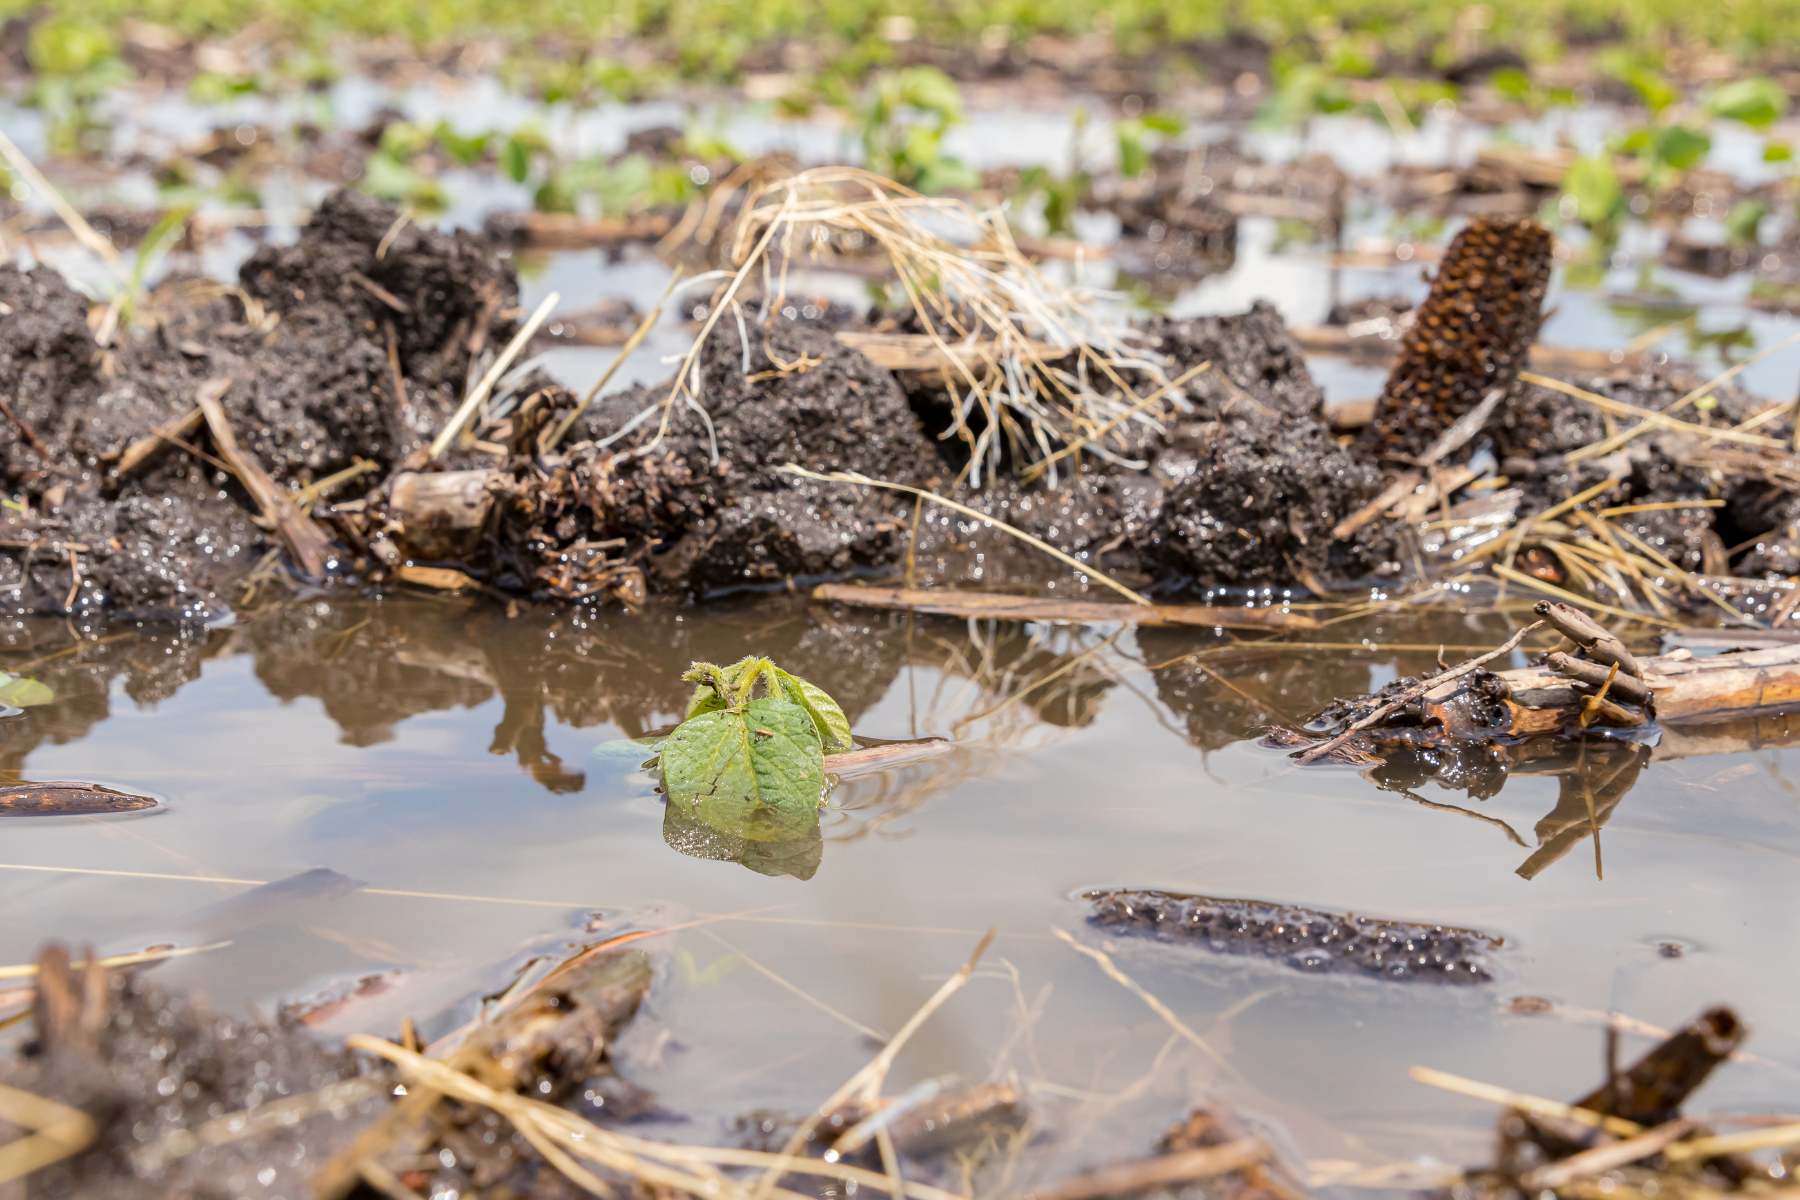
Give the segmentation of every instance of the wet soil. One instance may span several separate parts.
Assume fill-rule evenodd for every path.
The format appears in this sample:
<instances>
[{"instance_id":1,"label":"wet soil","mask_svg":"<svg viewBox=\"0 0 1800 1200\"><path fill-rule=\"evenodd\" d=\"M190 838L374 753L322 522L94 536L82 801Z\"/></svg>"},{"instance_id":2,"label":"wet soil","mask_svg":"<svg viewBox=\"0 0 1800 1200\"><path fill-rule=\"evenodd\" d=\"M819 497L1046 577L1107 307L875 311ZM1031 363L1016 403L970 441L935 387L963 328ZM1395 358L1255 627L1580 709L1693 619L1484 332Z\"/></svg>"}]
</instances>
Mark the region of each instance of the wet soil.
<instances>
[{"instance_id":1,"label":"wet soil","mask_svg":"<svg viewBox=\"0 0 1800 1200\"><path fill-rule=\"evenodd\" d=\"M50 270L0 268L0 300L16 314L0 325L0 389L19 398L13 410L20 436L0 443L5 483L22 495L27 514L9 510L0 525L0 594L13 614L54 613L133 620L219 620L228 612L227 584L243 576L274 543L254 522L251 499L217 464L176 445L149 466L121 479L115 467L130 446L189 413L202 381L230 379L222 404L240 443L281 486L298 487L366 459L384 473L425 442L451 411L472 358L494 353L517 319L512 269L476 239L400 225L394 208L356 193L339 192L322 206L296 246L262 251L245 263L237 290L202 285L165 288L156 321L105 350L95 345L82 299ZM405 378L404 401L397 400L396 365Z\"/></svg>"},{"instance_id":2,"label":"wet soil","mask_svg":"<svg viewBox=\"0 0 1800 1200\"><path fill-rule=\"evenodd\" d=\"M1675 508L1620 514L1611 519L1686 571L1759 577L1779 574L1782 563L1800 560L1790 523L1796 510L1787 491L1764 480L1730 478L1707 460L1714 448L1702 446L1699 435L1656 433L1639 436L1615 452L1570 463L1565 455L1636 424L1632 417L1608 418L1591 404L1545 387L1528 387L1498 413L1495 430L1501 473L1525 493L1518 514L1525 517L1614 478L1619 483L1595 497L1590 508L1696 501L1726 501L1723 508ZM1688 369L1670 366L1603 377L1570 377L1570 381L1590 392L1653 412L1668 409L1705 381ZM1726 383L1710 391L1713 402L1701 411L1671 414L1698 423L1728 428L1758 414L1764 404ZM1791 438L1792 420L1780 414L1757 431L1778 440ZM1742 556L1730 562L1726 551L1737 546ZM1765 542L1747 547L1740 544L1767 534Z\"/></svg>"},{"instance_id":3,"label":"wet soil","mask_svg":"<svg viewBox=\"0 0 1800 1200\"><path fill-rule=\"evenodd\" d=\"M97 1138L88 1150L43 1168L32 1179L33 1194L120 1197L294 1195L328 1154L349 1140L382 1101L382 1080L343 1050L330 1049L287 1023L249 1021L215 1013L195 997L162 990L139 969L109 972L97 967L70 966L68 953L53 946L40 957L33 1037L17 1056L0 1056L0 1083L81 1110L97 1124ZM202 1147L191 1135L211 1121L332 1086L350 1084L340 1102L303 1121L269 1123L222 1145Z\"/></svg>"},{"instance_id":4,"label":"wet soil","mask_svg":"<svg viewBox=\"0 0 1800 1200\"><path fill-rule=\"evenodd\" d=\"M1389 981L1463 985L1493 982L1499 939L1483 933L1441 925L1423 925L1323 912L1275 903L1127 890L1089 893L1094 906L1090 922L1111 932L1147 937L1217 953L1267 958L1304 972L1356 974Z\"/></svg>"}]
</instances>

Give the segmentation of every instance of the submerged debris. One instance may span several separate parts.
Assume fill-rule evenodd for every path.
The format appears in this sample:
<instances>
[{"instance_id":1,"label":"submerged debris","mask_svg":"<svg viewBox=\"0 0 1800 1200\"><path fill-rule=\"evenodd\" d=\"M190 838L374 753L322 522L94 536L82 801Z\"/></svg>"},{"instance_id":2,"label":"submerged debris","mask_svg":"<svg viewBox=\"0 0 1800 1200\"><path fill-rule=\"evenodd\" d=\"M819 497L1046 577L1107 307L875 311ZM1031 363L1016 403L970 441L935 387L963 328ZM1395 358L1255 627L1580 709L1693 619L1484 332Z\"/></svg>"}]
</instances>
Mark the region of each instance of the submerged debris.
<instances>
[{"instance_id":1,"label":"submerged debris","mask_svg":"<svg viewBox=\"0 0 1800 1200\"><path fill-rule=\"evenodd\" d=\"M1491 1167L1468 1172L1454 1193L1485 1198L1523 1194L1550 1197L1614 1197L1694 1196L1741 1192L1756 1194L1784 1183L1787 1165L1766 1166L1743 1155L1741 1139L1716 1137L1704 1122L1679 1115L1683 1103L1742 1043L1749 1032L1731 1009L1712 1008L1656 1046L1629 1068L1617 1070L1595 1090L1567 1106L1526 1096L1516 1096L1431 1071L1413 1070L1416 1079L1454 1090L1508 1097L1511 1102L1501 1116L1495 1162ZM1778 1136L1770 1145L1792 1144Z\"/></svg>"},{"instance_id":2,"label":"submerged debris","mask_svg":"<svg viewBox=\"0 0 1800 1200\"><path fill-rule=\"evenodd\" d=\"M1085 894L1094 903L1090 921L1102 929L1204 948L1213 952L1271 959L1309 973L1350 973L1388 980L1464 984L1492 982L1495 968L1493 957L1503 944L1502 939L1481 932L1440 925L1422 925L1313 910L1265 901L1226 899L1143 890L1107 890Z\"/></svg>"}]
</instances>

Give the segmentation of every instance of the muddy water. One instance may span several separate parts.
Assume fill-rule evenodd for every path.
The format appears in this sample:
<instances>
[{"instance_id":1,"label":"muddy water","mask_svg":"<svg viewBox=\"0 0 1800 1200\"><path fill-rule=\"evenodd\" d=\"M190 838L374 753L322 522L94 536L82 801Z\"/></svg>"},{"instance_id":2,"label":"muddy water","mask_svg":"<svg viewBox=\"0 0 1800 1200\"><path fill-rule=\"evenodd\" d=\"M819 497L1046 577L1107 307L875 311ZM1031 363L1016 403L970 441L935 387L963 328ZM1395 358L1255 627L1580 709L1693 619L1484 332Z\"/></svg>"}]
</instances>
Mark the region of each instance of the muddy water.
<instances>
[{"instance_id":1,"label":"muddy water","mask_svg":"<svg viewBox=\"0 0 1800 1200\"><path fill-rule=\"evenodd\" d=\"M1800 846L1796 755L1779 747L1650 763L1602 821L1599 878L1591 835L1521 876L1564 792L1556 776L1519 773L1487 800L1430 783L1395 792L1347 769L1300 770L1249 740L1265 722L1302 717L1332 694L1362 690L1503 636L1504 620L1428 611L1330 627L1352 649L1277 642L1246 652L1231 635L999 626L822 608L792 597L586 618L503 612L482 602L399 596L382 601L312 600L250 613L200 642L136 634L40 663L59 700L0 725L0 766L29 778L93 781L167 805L146 815L0 820L0 962L25 962L51 936L119 952L167 941L229 944L155 969L233 1011L363 991L319 1028L394 1032L402 1015L440 1012L438 1034L469 1012L454 1000L503 985L523 948L602 920L674 925L652 1007L627 1038L626 1073L659 1095L666 1137L724 1140L747 1112L812 1106L862 1063L994 925L1000 936L976 979L903 1054L890 1091L948 1073L972 1082L1016 1074L1044 1131L1017 1164L1028 1180L1136 1152L1197 1099L1222 1096L1271 1125L1296 1160L1477 1162L1486 1151L1491 1112L1408 1082L1416 1063L1557 1097L1578 1095L1600 1071L1602 1011L1669 1027L1714 1001L1732 1002L1755 1029L1753 1060L1719 1072L1698 1107L1767 1110L1791 1099L1800 1062L1792 877ZM691 659L728 660L763 652L835 691L863 738L953 737L951 754L843 782L832 795L817 865L806 880L683 855L665 843L660 797L622 740L676 719ZM1473 927L1505 938L1496 983L1449 988L1303 974L1269 961L1105 936L1085 924L1084 888L1146 886ZM343 874L366 890L326 886L221 922L195 911L316 867ZM1054 935L1056 928L1100 949L1182 1019L1191 1041ZM45 627L15 635L7 666L59 653L68 635ZM1553 1001L1548 1015L1507 1011L1520 995ZM1164 664L1202 650L1215 675Z\"/></svg>"}]
</instances>

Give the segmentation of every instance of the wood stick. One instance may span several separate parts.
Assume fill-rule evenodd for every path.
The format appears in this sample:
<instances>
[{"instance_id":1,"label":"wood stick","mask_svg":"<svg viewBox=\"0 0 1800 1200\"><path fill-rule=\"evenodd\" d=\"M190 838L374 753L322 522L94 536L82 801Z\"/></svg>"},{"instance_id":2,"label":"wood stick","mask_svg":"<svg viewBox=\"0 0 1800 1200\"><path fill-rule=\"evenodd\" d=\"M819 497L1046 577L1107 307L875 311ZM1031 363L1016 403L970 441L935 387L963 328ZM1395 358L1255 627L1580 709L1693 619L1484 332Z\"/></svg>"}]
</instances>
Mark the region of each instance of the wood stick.
<instances>
[{"instance_id":1,"label":"wood stick","mask_svg":"<svg viewBox=\"0 0 1800 1200\"><path fill-rule=\"evenodd\" d=\"M1616 665L1628 675L1641 678L1642 673L1633 657L1613 633L1570 605L1546 600L1537 602L1533 607L1533 611L1586 651L1594 660L1607 665Z\"/></svg>"},{"instance_id":2,"label":"wood stick","mask_svg":"<svg viewBox=\"0 0 1800 1200\"><path fill-rule=\"evenodd\" d=\"M193 439L205 422L204 414L199 407L195 407L181 417L131 444L121 457L115 469L116 476L124 478L145 467L158 458L174 443Z\"/></svg>"},{"instance_id":3,"label":"wood stick","mask_svg":"<svg viewBox=\"0 0 1800 1200\"><path fill-rule=\"evenodd\" d=\"M827 773L843 776L853 776L885 768L938 757L954 750L956 743L946 738L927 738L869 746L824 756L824 768Z\"/></svg>"},{"instance_id":4,"label":"wood stick","mask_svg":"<svg viewBox=\"0 0 1800 1200\"><path fill-rule=\"evenodd\" d=\"M949 344L948 350L938 345L928 334L899 334L841 331L835 335L838 341L862 354L877 365L890 370L926 371L955 369L961 366L983 365L992 361L1000 352L999 342L993 340ZM1072 350L1030 341L1028 345L1035 357L1048 361L1066 356Z\"/></svg>"},{"instance_id":5,"label":"wood stick","mask_svg":"<svg viewBox=\"0 0 1800 1200\"><path fill-rule=\"evenodd\" d=\"M1800 708L1800 643L1695 659L1684 652L1639 660L1643 680L1654 696L1658 719L1665 725L1720 720ZM1510 732L1519 735L1556 730L1589 698L1569 678L1539 666L1497 673L1508 686L1513 714Z\"/></svg>"},{"instance_id":6,"label":"wood stick","mask_svg":"<svg viewBox=\"0 0 1800 1200\"><path fill-rule=\"evenodd\" d=\"M1593 1148L1535 1169L1524 1176L1520 1182L1533 1192L1558 1189L1573 1181L1633 1163L1661 1152L1699 1126L1693 1118L1680 1118L1660 1125L1636 1137Z\"/></svg>"},{"instance_id":7,"label":"wood stick","mask_svg":"<svg viewBox=\"0 0 1800 1200\"><path fill-rule=\"evenodd\" d=\"M430 444L429 455L432 460L440 457L477 408L483 402L518 354L527 344L561 298L558 292L549 293L465 399L447 424Z\"/></svg>"},{"instance_id":8,"label":"wood stick","mask_svg":"<svg viewBox=\"0 0 1800 1200\"><path fill-rule=\"evenodd\" d=\"M1391 357L1397 354L1404 341L1402 337L1383 337L1377 334L1351 335L1345 326L1297 327L1290 331L1304 351L1323 354L1346 354ZM1530 348L1530 364L1538 370L1565 370L1589 374L1639 366L1645 357L1642 350L1626 350L1622 359L1614 360L1612 351L1535 345Z\"/></svg>"},{"instance_id":9,"label":"wood stick","mask_svg":"<svg viewBox=\"0 0 1800 1200\"><path fill-rule=\"evenodd\" d=\"M239 447L219 400L233 382L228 378L216 378L203 383L196 394L196 400L221 455L258 504L264 516L274 523L278 534L303 573L314 579L324 577L332 543L321 528L294 504L284 489L278 487L253 458Z\"/></svg>"},{"instance_id":10,"label":"wood stick","mask_svg":"<svg viewBox=\"0 0 1800 1200\"><path fill-rule=\"evenodd\" d=\"M1523 1093L1422 1066L1412 1066L1408 1074L1415 1082L1541 1116L1575 1122L1593 1128L1599 1128L1620 1137L1637 1137L1646 1131L1643 1126L1629 1120Z\"/></svg>"},{"instance_id":11,"label":"wood stick","mask_svg":"<svg viewBox=\"0 0 1800 1200\"><path fill-rule=\"evenodd\" d=\"M1379 517L1382 513L1399 503L1415 490L1423 480L1423 475L1417 472L1405 472L1398 477L1372 501L1340 522L1332 531L1332 540L1344 540Z\"/></svg>"},{"instance_id":12,"label":"wood stick","mask_svg":"<svg viewBox=\"0 0 1800 1200\"><path fill-rule=\"evenodd\" d=\"M1650 703L1652 695L1650 688L1639 679L1628 674L1609 679L1610 672L1617 669L1617 665L1611 668L1596 661L1577 659L1557 651L1547 656L1547 665L1557 673L1593 687L1609 686L1609 693L1632 704L1643 705Z\"/></svg>"},{"instance_id":13,"label":"wood stick","mask_svg":"<svg viewBox=\"0 0 1800 1200\"><path fill-rule=\"evenodd\" d=\"M17 416L6 401L0 399L0 411L12 424L23 439L46 466L54 470L58 469L52 461L49 449L39 436L24 420Z\"/></svg>"},{"instance_id":14,"label":"wood stick","mask_svg":"<svg viewBox=\"0 0 1800 1200\"><path fill-rule=\"evenodd\" d=\"M411 306L359 272L350 271L350 279L379 301L400 314L410 314Z\"/></svg>"},{"instance_id":15,"label":"wood stick","mask_svg":"<svg viewBox=\"0 0 1800 1200\"><path fill-rule=\"evenodd\" d=\"M823 584L813 589L813 600L842 602L861 606L965 617L981 617L1005 620L1093 624L1119 623L1152 627L1169 626L1293 630L1317 629L1318 621L1305 615L1276 609L1174 605L1143 605L1077 601L976 592Z\"/></svg>"},{"instance_id":16,"label":"wood stick","mask_svg":"<svg viewBox=\"0 0 1800 1200\"><path fill-rule=\"evenodd\" d=\"M1220 1145L1139 1160L1079 1175L1048 1188L1025 1190L1024 1200L1095 1200L1100 1197L1121 1196L1151 1187L1217 1176L1248 1167L1266 1160L1270 1155L1269 1147L1258 1138L1247 1137Z\"/></svg>"},{"instance_id":17,"label":"wood stick","mask_svg":"<svg viewBox=\"0 0 1800 1200\"><path fill-rule=\"evenodd\" d=\"M1670 1147L1667 1156L1671 1162L1679 1163L1763 1149L1784 1149L1800 1143L1800 1124L1788 1123L1771 1128L1731 1135L1721 1135L1696 1139L1692 1142Z\"/></svg>"},{"instance_id":18,"label":"wood stick","mask_svg":"<svg viewBox=\"0 0 1800 1200\"><path fill-rule=\"evenodd\" d=\"M1354 734L1374 725L1400 708L1444 684L1468 674L1496 658L1513 650L1527 634L1543 625L1542 620L1521 629L1499 647L1485 654L1472 658L1409 689L1399 698L1382 706L1348 727L1340 734L1301 755L1297 762L1303 764L1309 763L1347 742Z\"/></svg>"}]
</instances>

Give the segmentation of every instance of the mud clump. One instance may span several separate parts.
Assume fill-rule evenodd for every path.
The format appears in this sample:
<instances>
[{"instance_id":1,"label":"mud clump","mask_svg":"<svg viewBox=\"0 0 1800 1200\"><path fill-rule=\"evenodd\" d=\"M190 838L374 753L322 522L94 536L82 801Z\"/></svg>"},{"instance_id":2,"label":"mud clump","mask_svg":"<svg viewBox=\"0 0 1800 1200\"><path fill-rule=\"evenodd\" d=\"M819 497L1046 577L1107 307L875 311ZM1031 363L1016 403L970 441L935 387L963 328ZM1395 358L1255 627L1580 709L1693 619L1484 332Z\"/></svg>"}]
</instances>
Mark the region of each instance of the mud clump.
<instances>
[{"instance_id":1,"label":"mud clump","mask_svg":"<svg viewBox=\"0 0 1800 1200\"><path fill-rule=\"evenodd\" d=\"M9 438L0 439L0 470L29 509L0 523L0 604L16 615L53 613L141 620L208 621L229 610L220 590L246 573L274 544L251 519L256 507L236 480L187 448L205 450L208 434L197 430L124 475L117 469L130 447L190 413L198 386L210 379L230 379L222 404L241 445L281 486L298 487L363 460L385 473L422 445L451 413L467 373L492 357L516 324L516 284L510 268L470 234L443 234L400 223L394 207L357 193L340 192L325 200L295 246L262 249L245 264L237 287L177 279L144 300L141 323L103 350L88 331L86 302L52 271L0 267L0 300L11 312L0 325L0 394L15 397Z\"/></svg>"},{"instance_id":2,"label":"mud clump","mask_svg":"<svg viewBox=\"0 0 1800 1200\"><path fill-rule=\"evenodd\" d=\"M1756 464L1718 458L1719 447L1701 447L1698 435L1659 431L1632 438L1613 452L1570 462L1567 455L1608 437L1606 421L1596 406L1547 387L1529 387L1501 409L1495 430L1503 472L1524 494L1518 513L1526 517L1613 478L1619 483L1595 497L1593 505L1618 507L1727 499L1726 508L1677 507L1618 514L1610 520L1685 571L1755 575L1782 566L1781 529L1789 521L1783 501L1788 494L1754 478ZM1688 371L1659 367L1645 372L1575 381L1586 391L1651 411L1668 410L1702 382ZM1755 400L1727 384L1711 393L1716 407L1700 419L1726 426L1739 424L1757 413ZM1765 533L1772 535L1764 550L1755 548L1734 568L1726 562L1726 548ZM1781 439L1790 436L1791 424L1783 418L1760 431ZM1630 429L1632 418L1618 417L1614 429ZM1721 487L1718 467L1733 483ZM1682 419L1694 419L1697 413L1674 413Z\"/></svg>"},{"instance_id":3,"label":"mud clump","mask_svg":"<svg viewBox=\"0 0 1800 1200\"><path fill-rule=\"evenodd\" d=\"M531 463L518 463L504 503L502 544L536 577L571 545L623 538L632 545L631 561L665 588L696 594L786 585L788 580L847 574L891 564L904 553L909 507L889 492L795 477L779 470L789 462L820 473L854 471L892 482L929 484L942 469L937 449L925 436L893 376L820 329L778 320L746 347L734 322L720 322L701 351L699 391L704 414L678 399L670 409L664 444L640 456L617 457L630 443L603 447L644 411L659 409L669 398L668 386L636 388L602 399L570 435L584 440L547 474ZM663 417L654 411L638 435L647 443Z\"/></svg>"},{"instance_id":4,"label":"mud clump","mask_svg":"<svg viewBox=\"0 0 1800 1200\"><path fill-rule=\"evenodd\" d=\"M1320 422L1307 419L1263 420L1189 422L1173 429L1169 448L1156 460L1159 472L1172 481L1141 548L1147 566L1161 578L1244 585L1284 583L1320 574L1354 578L1377 568L1387 550L1380 529L1368 527L1346 542L1333 539L1333 527L1373 498L1381 484L1376 469L1351 459Z\"/></svg>"},{"instance_id":5,"label":"mud clump","mask_svg":"<svg viewBox=\"0 0 1800 1200\"><path fill-rule=\"evenodd\" d=\"M282 1024L263 1025L218 1016L189 998L164 992L134 971L109 973L99 966L72 967L67 953L53 945L40 956L32 1039L18 1056L0 1060L0 1082L79 1110L93 1119L98 1135L88 1149L42 1168L33 1177L33 1194L144 1198L174 1195L294 1196L324 1156L346 1143L384 1101L385 1086L345 1052L327 1049L303 1032ZM301 1122L276 1123L204 1152L191 1135L208 1121L334 1085L347 1085L339 1103Z\"/></svg>"},{"instance_id":6,"label":"mud clump","mask_svg":"<svg viewBox=\"0 0 1800 1200\"><path fill-rule=\"evenodd\" d=\"M1417 457L1449 426L1476 407L1493 387L1513 391L1537 333L1551 265L1553 238L1533 220L1477 217L1451 242L1426 302L1418 309L1369 426L1360 434L1356 448L1366 457Z\"/></svg>"},{"instance_id":7,"label":"mud clump","mask_svg":"<svg viewBox=\"0 0 1800 1200\"><path fill-rule=\"evenodd\" d=\"M243 289L285 319L306 310L337 313L366 335L392 323L408 380L425 390L460 388L471 358L511 336L517 326L517 279L510 260L497 258L488 239L462 229L446 234L403 221L395 206L358 192L341 189L322 203L294 246L262 248L246 262L239 273ZM383 339L368 339L385 352Z\"/></svg>"},{"instance_id":8,"label":"mud clump","mask_svg":"<svg viewBox=\"0 0 1800 1200\"><path fill-rule=\"evenodd\" d=\"M1197 404L1201 418L1216 419L1240 407L1251 411L1259 407L1276 416L1295 418L1314 416L1323 406L1323 394L1306 367L1303 352L1273 305L1259 299L1243 315L1181 319L1158 317L1146 322L1142 330L1170 360L1167 371L1173 379L1206 362L1211 368L1190 381L1183 389Z\"/></svg>"},{"instance_id":9,"label":"mud clump","mask_svg":"<svg viewBox=\"0 0 1800 1200\"><path fill-rule=\"evenodd\" d=\"M225 415L241 448L282 488L299 489L353 466L370 471L376 486L360 504L314 514L344 546L337 570L376 583L407 561L454 566L478 583L551 601L617 597L633 605L654 591L695 597L891 571L913 550L944 569L932 577L992 585L1066 576L995 532L943 518L912 535L912 498L869 487L797 478L784 464L942 490L954 486L961 446L933 437L949 412L835 338L822 319L720 320L703 345L685 395L671 401L668 384L605 396L553 451L542 436L573 409L575 397L541 376L508 385L476 423L481 449L457 448L430 465L419 454L518 324L513 270L476 235L418 229L381 201L343 191L324 201L294 247L264 247L245 264L235 288L190 279L166 285L144 301L141 320L111 349L93 343L86 303L51 272L0 271L0 294L17 315L0 328L0 394L16 394L19 437L0 444L7 481L29 510L0 523L0 596L13 613L206 622L226 618L229 587L280 549L249 493L209 450L210 431L195 420L158 445L154 437L191 416L199 388L220 381ZM1123 457L1148 469L1091 459L1050 487L1001 479L965 495L969 502L1139 586L1271 584L1366 573L1388 557L1374 532L1334 547L1329 531L1370 496L1374 477L1340 450L1316 418L1322 398L1280 316L1262 303L1242 316L1154 322L1142 332L1164 357L1164 375L1128 371L1130 387L1150 386L1209 362L1186 386L1192 412L1171 430L1132 422ZM463 468L473 519L448 537L411 536L400 526L399 479L460 487L432 475Z\"/></svg>"},{"instance_id":10,"label":"mud clump","mask_svg":"<svg viewBox=\"0 0 1800 1200\"><path fill-rule=\"evenodd\" d=\"M1151 891L1121 890L1088 893L1094 907L1089 922L1110 932L1148 937L1226 954L1266 958L1308 973L1349 973L1393 981L1462 984L1486 983L1494 980L1491 956L1502 944L1498 938L1472 930L1382 920L1253 900L1223 899Z\"/></svg>"}]
</instances>

